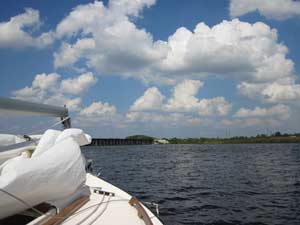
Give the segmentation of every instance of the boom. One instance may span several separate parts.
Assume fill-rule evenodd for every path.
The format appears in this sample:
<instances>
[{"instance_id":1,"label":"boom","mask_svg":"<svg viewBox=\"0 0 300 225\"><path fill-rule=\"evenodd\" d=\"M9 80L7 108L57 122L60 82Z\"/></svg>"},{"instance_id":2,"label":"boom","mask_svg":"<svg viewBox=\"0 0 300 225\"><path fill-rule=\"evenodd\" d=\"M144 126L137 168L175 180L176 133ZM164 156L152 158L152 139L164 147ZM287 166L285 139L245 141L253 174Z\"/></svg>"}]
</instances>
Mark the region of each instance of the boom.
<instances>
[{"instance_id":1,"label":"boom","mask_svg":"<svg viewBox=\"0 0 300 225\"><path fill-rule=\"evenodd\" d=\"M68 109L65 107L61 107L50 105L38 103L35 103L21 100L2 97L0 97L0 108L1 110L17 112L24 114L44 115L47 116L60 117L63 122L64 128L68 128L71 126L70 117L69 119ZM65 118L68 118L68 119L65 120Z\"/></svg>"}]
</instances>

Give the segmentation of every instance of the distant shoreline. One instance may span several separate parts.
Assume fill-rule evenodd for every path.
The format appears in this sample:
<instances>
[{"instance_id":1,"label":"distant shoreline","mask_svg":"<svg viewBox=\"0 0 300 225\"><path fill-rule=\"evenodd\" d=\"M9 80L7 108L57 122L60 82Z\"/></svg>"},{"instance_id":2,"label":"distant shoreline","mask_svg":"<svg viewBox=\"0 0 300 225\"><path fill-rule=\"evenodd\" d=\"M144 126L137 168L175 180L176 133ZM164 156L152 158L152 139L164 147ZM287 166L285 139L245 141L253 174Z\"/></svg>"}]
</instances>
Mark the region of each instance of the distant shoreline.
<instances>
[{"instance_id":1,"label":"distant shoreline","mask_svg":"<svg viewBox=\"0 0 300 225\"><path fill-rule=\"evenodd\" d=\"M92 141L91 146L103 146L126 145L141 145L162 144L160 145L167 144L260 144L283 143L300 143L300 134L291 135L287 134L280 135L279 134L269 136L265 135L258 135L254 137L249 137L245 136L225 138L203 138L205 137L197 138L156 138L148 136L142 135L137 135L126 137L125 139L117 138L93 138Z\"/></svg>"},{"instance_id":2,"label":"distant shoreline","mask_svg":"<svg viewBox=\"0 0 300 225\"><path fill-rule=\"evenodd\" d=\"M126 137L126 139L133 139L138 140L142 139L147 140L151 140L157 144L239 144L262 143L300 143L300 133L288 134L287 133L283 134L278 131L272 135L260 134L251 137L245 136L238 136L225 138L221 138L217 137L211 138L202 137L196 138L155 138L150 136L142 135L137 135Z\"/></svg>"},{"instance_id":3,"label":"distant shoreline","mask_svg":"<svg viewBox=\"0 0 300 225\"><path fill-rule=\"evenodd\" d=\"M274 143L300 143L300 136L275 137L271 136L273 137L243 137L223 138L188 138L184 139L180 138L177 138L165 139L168 140L169 144L250 144L259 143L263 144Z\"/></svg>"}]
</instances>

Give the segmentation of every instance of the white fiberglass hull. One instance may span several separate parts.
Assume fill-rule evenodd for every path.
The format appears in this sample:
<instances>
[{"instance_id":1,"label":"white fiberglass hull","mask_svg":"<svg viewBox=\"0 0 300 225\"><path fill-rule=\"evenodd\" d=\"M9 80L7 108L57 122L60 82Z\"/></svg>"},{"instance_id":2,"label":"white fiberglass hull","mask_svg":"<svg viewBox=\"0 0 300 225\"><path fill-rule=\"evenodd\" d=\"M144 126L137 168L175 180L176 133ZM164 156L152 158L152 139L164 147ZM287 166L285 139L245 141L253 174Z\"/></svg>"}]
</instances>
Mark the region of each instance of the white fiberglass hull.
<instances>
[{"instance_id":1,"label":"white fiberglass hull","mask_svg":"<svg viewBox=\"0 0 300 225\"><path fill-rule=\"evenodd\" d=\"M89 199L85 204L61 223L65 225L73 225L77 224L88 225L92 224L95 225L137 225L146 224L146 222L138 216L138 212L136 208L129 204L129 200L133 197L127 193L107 182L90 174L87 174L86 184L90 189L91 191ZM153 225L162 225L158 218L154 216L152 212L144 206L142 206L150 218ZM109 196L97 193L92 190L98 189L104 192L114 193L114 196Z\"/></svg>"}]
</instances>

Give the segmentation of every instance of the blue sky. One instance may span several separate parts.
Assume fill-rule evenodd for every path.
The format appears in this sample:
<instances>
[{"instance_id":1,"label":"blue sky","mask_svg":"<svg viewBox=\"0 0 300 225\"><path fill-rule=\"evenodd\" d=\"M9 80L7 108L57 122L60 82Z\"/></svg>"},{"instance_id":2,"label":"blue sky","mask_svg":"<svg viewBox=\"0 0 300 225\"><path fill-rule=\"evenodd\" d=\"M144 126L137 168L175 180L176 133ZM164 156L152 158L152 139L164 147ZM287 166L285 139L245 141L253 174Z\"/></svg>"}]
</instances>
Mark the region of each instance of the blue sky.
<instances>
[{"instance_id":1,"label":"blue sky","mask_svg":"<svg viewBox=\"0 0 300 225\"><path fill-rule=\"evenodd\" d=\"M178 137L223 136L230 130L231 135L251 135L279 130L283 132L299 132L300 87L299 82L300 35L300 2L289 0L267 0L263 1L249 0L214 0L207 1L141 0L77 1L0 1L0 61L1 83L0 95L56 105L68 105L73 119L73 126L80 127L95 136L110 137L121 137L140 133L157 136ZM38 128L21 120L12 128L7 128L6 117L2 116L1 132L17 132L18 129L33 130ZM52 121L38 125L45 126Z\"/></svg>"}]
</instances>

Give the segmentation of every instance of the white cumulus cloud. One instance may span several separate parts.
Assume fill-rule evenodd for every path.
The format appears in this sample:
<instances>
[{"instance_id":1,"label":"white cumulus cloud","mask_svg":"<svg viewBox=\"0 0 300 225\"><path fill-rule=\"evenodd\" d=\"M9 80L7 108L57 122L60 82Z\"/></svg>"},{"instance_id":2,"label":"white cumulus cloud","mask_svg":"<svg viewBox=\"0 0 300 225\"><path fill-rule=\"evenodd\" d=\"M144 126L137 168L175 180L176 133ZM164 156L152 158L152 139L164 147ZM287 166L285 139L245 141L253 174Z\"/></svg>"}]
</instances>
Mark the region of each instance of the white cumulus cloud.
<instances>
[{"instance_id":1,"label":"white cumulus cloud","mask_svg":"<svg viewBox=\"0 0 300 225\"><path fill-rule=\"evenodd\" d=\"M195 97L199 90L204 84L204 83L198 80L185 80L181 83L180 83L174 87L173 92L172 98L169 99L168 102L165 107L167 111L193 111L197 110L197 109L199 105L199 99Z\"/></svg>"},{"instance_id":2,"label":"white cumulus cloud","mask_svg":"<svg viewBox=\"0 0 300 225\"><path fill-rule=\"evenodd\" d=\"M198 99L196 96L199 90L204 84L204 83L198 80L185 80L181 83L180 83L174 87L172 97L170 98L165 106L165 111L178 112L196 112L202 116L226 116L230 112L232 105L227 101L226 101L224 97L218 97L207 99Z\"/></svg>"},{"instance_id":3,"label":"white cumulus cloud","mask_svg":"<svg viewBox=\"0 0 300 225\"><path fill-rule=\"evenodd\" d=\"M110 0L109 3L109 8L113 9L111 10L113 11L117 11L119 15L120 14L128 15L139 16L139 14L144 7L149 7L155 4L156 0Z\"/></svg>"},{"instance_id":4,"label":"white cumulus cloud","mask_svg":"<svg viewBox=\"0 0 300 225\"><path fill-rule=\"evenodd\" d=\"M74 123L81 127L101 127L105 126L114 127L123 127L124 125L123 116L117 113L117 108L109 103L105 102L97 101L86 107L81 109L77 115L74 120Z\"/></svg>"},{"instance_id":5,"label":"white cumulus cloud","mask_svg":"<svg viewBox=\"0 0 300 225\"><path fill-rule=\"evenodd\" d=\"M48 74L42 73L44 74L37 74L32 82L32 86L27 86L21 89L17 90L14 91L13 94L16 98L31 101L35 101L39 102L43 101L46 97L48 91L53 91L56 87L58 79L59 81L60 75L56 73L52 73Z\"/></svg>"},{"instance_id":6,"label":"white cumulus cloud","mask_svg":"<svg viewBox=\"0 0 300 225\"><path fill-rule=\"evenodd\" d=\"M94 68L99 74L116 74L127 77L132 76L146 82L165 82L174 84L184 79L201 79L206 76L222 76L240 81L265 82L294 76L294 63L286 57L289 49L283 44L278 42L277 30L270 28L267 24L260 22L252 24L235 19L231 21L224 21L214 26L210 27L203 22L198 24L193 31L181 26L166 41L160 40L154 41L152 34L143 29L137 28L130 18L140 12L142 8L151 6L155 1L112 1L105 7L102 2L96 2L78 6L58 24L56 31L57 35L63 37L73 36L78 38L75 43L63 43L59 51L54 54L54 63L56 67L72 66L78 62L83 63L89 68ZM128 3L134 10L128 11ZM125 10L119 10L124 6Z\"/></svg>"},{"instance_id":7,"label":"white cumulus cloud","mask_svg":"<svg viewBox=\"0 0 300 225\"><path fill-rule=\"evenodd\" d=\"M48 74L42 73L44 74L37 74L34 79L32 83L32 88L38 88L36 89L46 90L55 86L57 82L60 77L60 75L56 73L52 73Z\"/></svg>"},{"instance_id":8,"label":"white cumulus cloud","mask_svg":"<svg viewBox=\"0 0 300 225\"><path fill-rule=\"evenodd\" d=\"M163 104L163 100L165 99L165 96L161 94L157 87L150 87L152 88L148 88L142 96L137 99L131 107L130 110L135 111L140 111L160 109L161 108Z\"/></svg>"},{"instance_id":9,"label":"white cumulus cloud","mask_svg":"<svg viewBox=\"0 0 300 225\"><path fill-rule=\"evenodd\" d=\"M243 22L237 19L222 22L211 27L202 22L198 23L192 31L182 26L165 40L154 40L152 34L143 29L136 26L134 22L140 15L144 7L150 7L155 4L155 0L110 0L106 6L100 1L77 6L61 20L54 31L44 33L34 38L28 30L40 25L41 23L38 10L26 9L24 13L13 17L8 21L0 23L0 46L44 46L52 42L54 38L62 40L62 45L54 54L54 66L58 68L69 66L78 71L88 71L93 68L98 74L117 75L127 77L131 76L144 82L177 84L185 80L198 80L210 76L232 79L236 81L238 91L245 96L271 102L295 101L299 99L298 87L295 80L294 62L287 58L288 49L284 44L279 42L277 30L261 22L253 23ZM297 12L299 2L287 0L246 1L242 0L236 1L232 0L230 5L236 16L239 10L244 11L248 8L263 9L272 8L270 15L278 8L284 11L288 11L292 8ZM197 100L191 95L185 108L193 108ZM166 107L171 109L182 100L177 96L176 101L167 103ZM28 88L23 90L27 94L34 91ZM70 94L70 88L66 88L71 81L65 83L66 89ZM76 67L76 62L81 68Z\"/></svg>"},{"instance_id":10,"label":"white cumulus cloud","mask_svg":"<svg viewBox=\"0 0 300 225\"><path fill-rule=\"evenodd\" d=\"M34 38L28 30L32 30L38 27L42 24L41 23L39 15L39 11L30 8L26 8L24 13L11 17L9 21L0 22L0 48L12 48L33 47L37 47L39 48L44 47L50 44L54 41L54 34L51 32L44 33L39 36L35 37Z\"/></svg>"},{"instance_id":11,"label":"white cumulus cloud","mask_svg":"<svg viewBox=\"0 0 300 225\"><path fill-rule=\"evenodd\" d=\"M259 100L263 102L278 103L297 103L300 99L300 85L296 83L295 77L290 79L279 79L272 82L255 83L247 82L243 82L237 85L238 91L243 95L251 99L255 100Z\"/></svg>"},{"instance_id":12,"label":"white cumulus cloud","mask_svg":"<svg viewBox=\"0 0 300 225\"><path fill-rule=\"evenodd\" d=\"M99 101L100 102L94 102L89 106L81 110L79 114L81 116L95 117L99 117L114 116L115 115L117 111L115 106L113 106L108 103L103 103Z\"/></svg>"},{"instance_id":13,"label":"white cumulus cloud","mask_svg":"<svg viewBox=\"0 0 300 225\"><path fill-rule=\"evenodd\" d=\"M268 84L264 90L263 88L262 95L263 97L266 101L271 102L289 102L294 100L299 101L300 99L300 85L298 84L282 84L278 83L274 82L276 83L271 83L269 86Z\"/></svg>"},{"instance_id":14,"label":"white cumulus cloud","mask_svg":"<svg viewBox=\"0 0 300 225\"><path fill-rule=\"evenodd\" d=\"M271 28L266 24L259 22L252 24L235 19L231 21L224 21L212 27L207 26L205 23L199 23L196 27L193 32L183 28L179 28L173 35L169 37L168 44L170 50L167 56L162 62L159 67L161 73L167 74L169 72L169 76L182 75L193 77L208 75L216 75L228 77L238 80L264 81L268 81L284 77L289 77L293 76L293 62L285 57L288 51L287 47L280 43L278 43L277 30Z\"/></svg>"},{"instance_id":15,"label":"white cumulus cloud","mask_svg":"<svg viewBox=\"0 0 300 225\"><path fill-rule=\"evenodd\" d=\"M216 115L223 116L227 116L231 110L232 106L232 104L227 101L226 101L224 97L214 97L216 98L207 99L203 99L199 101L199 106L198 112L200 115L207 116Z\"/></svg>"},{"instance_id":16,"label":"white cumulus cloud","mask_svg":"<svg viewBox=\"0 0 300 225\"><path fill-rule=\"evenodd\" d=\"M80 94L85 91L86 91L92 86L96 84L97 80L95 76L90 71L79 76L72 79L73 78L69 78L61 81L61 90L63 93L74 94Z\"/></svg>"},{"instance_id":17,"label":"white cumulus cloud","mask_svg":"<svg viewBox=\"0 0 300 225\"><path fill-rule=\"evenodd\" d=\"M84 39L80 39L73 45L71 45L67 43L63 43L58 52L54 53L54 66L58 68L59 67L61 67L65 65L70 65L76 62L81 56L83 54L95 48L95 44L94 39L90 38L82 38Z\"/></svg>"},{"instance_id":18,"label":"white cumulus cloud","mask_svg":"<svg viewBox=\"0 0 300 225\"><path fill-rule=\"evenodd\" d=\"M61 106L66 105L70 111L76 111L80 110L81 99L80 95L85 91L87 91L90 87L96 83L96 79L92 73L86 73L72 79L59 80L61 76L56 73L52 73L48 74L42 73L44 74L37 74L33 80L31 86L27 86L18 90L13 91L12 96L19 99L36 102L55 105Z\"/></svg>"},{"instance_id":19,"label":"white cumulus cloud","mask_svg":"<svg viewBox=\"0 0 300 225\"><path fill-rule=\"evenodd\" d=\"M252 99L270 102L298 101L299 97L295 76L294 62L287 57L288 49L284 44L279 42L277 30L262 22L250 23L234 19L230 21L225 20L211 27L202 22L198 23L192 31L182 26L169 36L167 41L161 40L154 41L152 34L136 26L131 18L139 15L144 7L149 7L156 2L150 0L120 1L111 0L106 7L101 1L78 6L71 11L58 25L56 29L56 37L75 37L66 40L54 55L54 67L76 66L75 64L83 65L89 69L95 69L98 74L111 74L139 79L145 82L174 84L178 84L187 80L202 80L209 76L218 77L234 80L237 84L237 90L243 95ZM174 109L184 111L199 108L199 101L193 94L182 98L178 95L167 102L165 109L170 111ZM274 0L268 1L247 1L250 4L282 5L283 10L291 1ZM231 7L235 4L242 8L246 1L232 1ZM212 110L226 115L226 110ZM200 105L213 105L204 100ZM224 108L230 109L229 105L223 102ZM200 114L205 114L205 110L201 110ZM214 101L224 101L219 99Z\"/></svg>"},{"instance_id":20,"label":"white cumulus cloud","mask_svg":"<svg viewBox=\"0 0 300 225\"><path fill-rule=\"evenodd\" d=\"M123 21L128 20L128 16L138 16L140 11L145 7L149 7L156 2L152 0L110 0L108 6L109 7L105 7L102 1L95 1L95 2L77 6L57 25L56 32L58 37L62 37L66 36L68 37L76 35L80 33L83 35L89 34L93 34L95 32L94 28L102 28L100 31L103 31L103 28L108 28L114 24Z\"/></svg>"},{"instance_id":21,"label":"white cumulus cloud","mask_svg":"<svg viewBox=\"0 0 300 225\"><path fill-rule=\"evenodd\" d=\"M79 97L71 97L58 92L54 93L48 93L47 97L44 98L42 103L53 105L61 106L65 106L67 107L69 111L76 112L80 110L81 109L81 105L82 99ZM18 95L17 98L19 98ZM35 101L35 99L32 100Z\"/></svg>"},{"instance_id":22,"label":"white cumulus cloud","mask_svg":"<svg viewBox=\"0 0 300 225\"><path fill-rule=\"evenodd\" d=\"M180 113L176 113L154 112L148 112L135 111L131 112L128 112L125 117L127 123L144 123L148 124L149 127L156 124L156 125L159 124L159 126L176 126L178 125L183 126L181 125L188 126L196 126L201 124L202 120L199 118L188 115L187 115Z\"/></svg>"},{"instance_id":23,"label":"white cumulus cloud","mask_svg":"<svg viewBox=\"0 0 300 225\"><path fill-rule=\"evenodd\" d=\"M61 47L59 51L54 54L54 65L57 67L69 66L84 58L87 66L95 69L100 73L119 73L126 76L131 72L144 68L155 61L160 60L165 54L163 49L165 48L163 41L153 42L152 35L148 33L143 29L138 29L134 23L130 21L130 17L134 16L138 16L143 7L148 7L156 2L152 0L119 1L111 0L106 8L102 2L97 1L84 5L80 5L75 8L57 25L56 34L58 38L77 36L81 38L75 43L64 43Z\"/></svg>"},{"instance_id":24,"label":"white cumulus cloud","mask_svg":"<svg viewBox=\"0 0 300 225\"><path fill-rule=\"evenodd\" d=\"M138 98L130 108L130 111L138 111L149 112L147 114L139 113L132 113L128 115L135 116L141 116L158 115L159 119L163 114L149 113L152 111L159 111L165 113L175 113L179 114L182 113L191 114L196 113L201 116L227 116L231 109L232 104L226 101L224 97L219 97L199 99L196 96L201 88L203 87L204 83L198 80L187 80L187 79L176 85L173 89L171 97L168 99L160 93L160 91L155 87L149 88L142 96Z\"/></svg>"},{"instance_id":25,"label":"white cumulus cloud","mask_svg":"<svg viewBox=\"0 0 300 225\"><path fill-rule=\"evenodd\" d=\"M231 17L238 17L246 14L252 12L257 11L262 15L268 18L274 19L281 20L289 18L296 16L300 16L300 3L299 1L291 0L231 0L230 3L230 13Z\"/></svg>"},{"instance_id":26,"label":"white cumulus cloud","mask_svg":"<svg viewBox=\"0 0 300 225\"><path fill-rule=\"evenodd\" d=\"M245 108L241 108L236 112L234 116L238 118L258 117L266 117L273 118L288 119L290 115L290 108L287 106L282 104L278 104L269 108L255 107L253 110Z\"/></svg>"}]
</instances>

